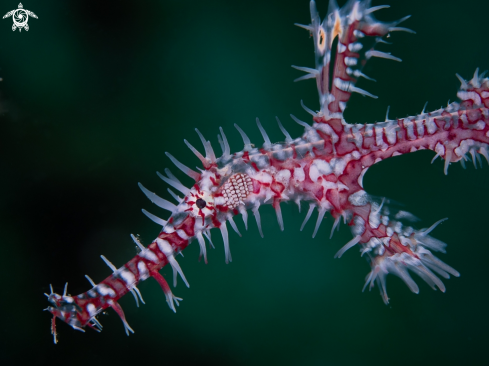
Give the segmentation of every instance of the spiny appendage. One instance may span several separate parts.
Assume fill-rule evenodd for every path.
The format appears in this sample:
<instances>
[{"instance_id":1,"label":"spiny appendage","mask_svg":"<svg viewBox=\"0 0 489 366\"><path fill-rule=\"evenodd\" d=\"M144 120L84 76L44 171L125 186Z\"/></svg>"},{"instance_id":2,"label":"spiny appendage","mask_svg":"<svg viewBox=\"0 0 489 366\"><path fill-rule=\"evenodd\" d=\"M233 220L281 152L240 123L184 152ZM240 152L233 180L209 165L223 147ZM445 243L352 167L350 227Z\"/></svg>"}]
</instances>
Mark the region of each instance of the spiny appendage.
<instances>
[{"instance_id":1,"label":"spiny appendage","mask_svg":"<svg viewBox=\"0 0 489 366\"><path fill-rule=\"evenodd\" d=\"M100 256L114 273L97 285L89 276L85 276L93 287L85 293L75 296L67 295L67 285L62 295L56 294L51 287L51 294L45 294L52 305L46 309L53 314L51 329L55 343L57 343L57 337L55 323L55 319L59 318L77 330L84 331L83 327L88 326L98 331L103 329L96 317L105 309L109 307L113 308L122 320L127 335L134 332L127 322L123 311L117 300L130 291L133 295L137 306L139 306L139 299L144 305L144 300L136 286L139 282L151 277L155 278L165 294L166 300L170 308L175 312L181 298L174 296L168 284L164 278L158 271L169 263L173 271L174 285L175 287L178 273L188 287L189 285L174 256L188 245L188 240L182 237L194 236L192 230L195 219L190 216L174 227L174 233L168 234L163 232L146 249L135 236L130 235L141 251L132 259L123 266L117 269L114 265L103 256Z\"/></svg>"},{"instance_id":2,"label":"spiny appendage","mask_svg":"<svg viewBox=\"0 0 489 366\"><path fill-rule=\"evenodd\" d=\"M463 79L460 75L456 74L461 83L461 87L457 93L460 103L458 107L458 116L453 113L452 121L447 120L446 124L449 129L456 130L470 130L470 133L466 133L459 138L445 141L443 145L438 145L435 158L441 155L445 160L445 174L447 174L449 163L459 161L465 169L465 162L471 157L475 168L477 168L477 160L482 168L481 155L489 162L489 79L484 77L487 71L479 75L479 69L477 68L472 78L468 81Z\"/></svg>"},{"instance_id":3,"label":"spiny appendage","mask_svg":"<svg viewBox=\"0 0 489 366\"><path fill-rule=\"evenodd\" d=\"M386 305L389 301L386 290L386 276L390 273L396 275L404 281L412 292L419 293L419 288L410 275L408 270L416 274L435 290L437 286L444 293L446 288L437 275L447 279L452 275L458 277L459 273L436 257L430 251L436 251L445 253L446 244L429 235L435 227L447 219L440 220L427 229L417 230L405 225L400 221L417 221L416 217L402 210L394 211L386 203L385 199L380 203L372 201L367 205L353 209L352 230L354 238L341 249L335 257L340 257L346 251L355 245L359 243L361 255L366 255L372 269L366 278L365 288L372 289L376 282Z\"/></svg>"},{"instance_id":4,"label":"spiny appendage","mask_svg":"<svg viewBox=\"0 0 489 366\"><path fill-rule=\"evenodd\" d=\"M445 161L444 171L447 175L450 163L459 161L465 168L465 161L471 159L477 169L478 162L482 167L480 154L489 162L489 86L489 79L479 76L477 69L473 78L469 81L464 80L459 76L462 82L461 88L457 94L460 100L430 112L425 112L426 104L421 114L397 119L390 119L387 111L385 121L371 124L352 124L344 123L341 129L335 128L338 143L334 146L337 153L342 154L347 151L357 150L361 156L361 165L365 172L371 165L388 158L425 149L430 149L436 153L432 162L441 156ZM329 126L329 124L315 123L313 127L320 131L322 126Z\"/></svg>"},{"instance_id":5,"label":"spiny appendage","mask_svg":"<svg viewBox=\"0 0 489 366\"><path fill-rule=\"evenodd\" d=\"M373 17L372 13L387 6L370 7L371 0L350 0L340 9L335 0L330 0L327 14L322 23L314 1L310 1L311 24L307 25L295 24L311 32L314 43L316 63L316 67L312 68L293 66L294 68L308 73L294 81L298 81L312 78L316 79L319 95L321 108L317 115L319 117L324 117L325 121L335 117L340 119L352 92L375 98L378 98L367 91L354 86L360 77L375 81L361 72L368 58L376 57L399 61L400 59L384 52L373 49L379 43L387 43L381 38L390 32L401 31L414 32L406 28L397 27L397 25L408 18L408 16L393 22L380 22ZM330 63L334 59L334 75L329 75ZM333 41L338 37L337 49L332 51Z\"/></svg>"},{"instance_id":6,"label":"spiny appendage","mask_svg":"<svg viewBox=\"0 0 489 366\"><path fill-rule=\"evenodd\" d=\"M451 162L460 162L465 169L465 162L471 158L475 168L477 168L477 162L482 168L481 154L489 163L489 79L484 77L485 72L480 75L477 68L472 78L468 81L457 75L462 84L457 94L459 102L449 103L445 108L413 118L409 132L413 140L415 134L423 138L424 129L418 127L426 124L427 135L433 134L435 130L441 131L438 140L428 136L425 140L425 147L437 152L432 162L441 156L445 161L444 172L448 175L448 168Z\"/></svg>"},{"instance_id":7,"label":"spiny appendage","mask_svg":"<svg viewBox=\"0 0 489 366\"><path fill-rule=\"evenodd\" d=\"M68 283L66 283L64 288L63 295L59 295L53 291L52 285L50 285L50 294L45 294L49 301L54 307L50 306L43 310L51 312L53 316L51 324L51 333L53 336L54 343L56 344L58 340L57 337L56 326L55 321L57 317L61 319L75 329L84 332L83 327L87 325L99 332L102 328L102 326L94 316L87 321L80 320L86 314L80 314L80 313L74 298L67 293L67 289ZM94 310L96 309L89 305L88 309Z\"/></svg>"}]
</instances>

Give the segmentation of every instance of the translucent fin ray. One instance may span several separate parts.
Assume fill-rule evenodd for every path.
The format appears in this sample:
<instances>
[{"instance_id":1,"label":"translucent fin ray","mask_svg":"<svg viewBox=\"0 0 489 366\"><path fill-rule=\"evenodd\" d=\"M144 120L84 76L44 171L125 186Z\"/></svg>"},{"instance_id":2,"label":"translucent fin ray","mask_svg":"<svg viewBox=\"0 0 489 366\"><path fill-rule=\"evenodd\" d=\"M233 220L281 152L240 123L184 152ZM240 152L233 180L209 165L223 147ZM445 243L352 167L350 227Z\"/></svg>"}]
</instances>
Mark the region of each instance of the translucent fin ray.
<instances>
[{"instance_id":1,"label":"translucent fin ray","mask_svg":"<svg viewBox=\"0 0 489 366\"><path fill-rule=\"evenodd\" d=\"M183 164L181 163L169 153L167 152L165 152L165 153L175 165L178 168L184 173L195 180L196 181L198 181L200 178L200 174L194 171Z\"/></svg>"},{"instance_id":2,"label":"translucent fin ray","mask_svg":"<svg viewBox=\"0 0 489 366\"><path fill-rule=\"evenodd\" d=\"M139 187L148 198L153 203L160 207L173 213L176 209L176 206L170 202L158 196L154 193L148 190L140 183L137 183Z\"/></svg>"},{"instance_id":3,"label":"translucent fin ray","mask_svg":"<svg viewBox=\"0 0 489 366\"><path fill-rule=\"evenodd\" d=\"M255 217L258 229L261 237L263 238L264 236L262 230L261 223L261 219L259 211L259 205L257 205L253 207L252 211Z\"/></svg>"},{"instance_id":4,"label":"translucent fin ray","mask_svg":"<svg viewBox=\"0 0 489 366\"><path fill-rule=\"evenodd\" d=\"M268 149L270 149L272 145L272 144L265 130L261 124L258 117L257 119L256 117L256 122L259 129L261 133L264 140L263 148Z\"/></svg>"},{"instance_id":5,"label":"translucent fin ray","mask_svg":"<svg viewBox=\"0 0 489 366\"><path fill-rule=\"evenodd\" d=\"M285 141L288 145L289 144L292 142L292 139L290 135L285 129L281 123L278 117L276 117L277 122L281 131L284 135L285 137ZM488 160L489 162L489 159Z\"/></svg>"},{"instance_id":6,"label":"translucent fin ray","mask_svg":"<svg viewBox=\"0 0 489 366\"><path fill-rule=\"evenodd\" d=\"M220 227L221 232L223 239L225 254L225 261L227 265L230 262L232 262L232 258L230 250L229 241L229 236L226 224L226 222L223 222Z\"/></svg>"},{"instance_id":7,"label":"translucent fin ray","mask_svg":"<svg viewBox=\"0 0 489 366\"><path fill-rule=\"evenodd\" d=\"M223 158L224 157L230 156L230 147L228 143L227 139L223 131L222 127L219 127L220 133L222 140L224 148L223 154Z\"/></svg>"},{"instance_id":8,"label":"translucent fin ray","mask_svg":"<svg viewBox=\"0 0 489 366\"><path fill-rule=\"evenodd\" d=\"M144 214L150 219L154 222L162 226L165 226L167 223L168 222L152 214L146 210L144 209L142 209L143 214Z\"/></svg>"},{"instance_id":9,"label":"translucent fin ray","mask_svg":"<svg viewBox=\"0 0 489 366\"><path fill-rule=\"evenodd\" d=\"M235 123L234 126L237 129L241 136L243 140L244 144L244 149L245 151L249 151L252 149L252 145L250 140L249 138L241 128Z\"/></svg>"},{"instance_id":10,"label":"translucent fin ray","mask_svg":"<svg viewBox=\"0 0 489 366\"><path fill-rule=\"evenodd\" d=\"M311 216L313 211L316 206L314 203L310 203L310 205L308 211L304 220L301 226L300 230L301 232L308 221Z\"/></svg>"},{"instance_id":11,"label":"translucent fin ray","mask_svg":"<svg viewBox=\"0 0 489 366\"><path fill-rule=\"evenodd\" d=\"M162 173L157 172L158 177L173 187L178 190L185 195L187 195L190 191L190 189L189 189L179 182L172 179L166 177L161 174Z\"/></svg>"}]
</instances>

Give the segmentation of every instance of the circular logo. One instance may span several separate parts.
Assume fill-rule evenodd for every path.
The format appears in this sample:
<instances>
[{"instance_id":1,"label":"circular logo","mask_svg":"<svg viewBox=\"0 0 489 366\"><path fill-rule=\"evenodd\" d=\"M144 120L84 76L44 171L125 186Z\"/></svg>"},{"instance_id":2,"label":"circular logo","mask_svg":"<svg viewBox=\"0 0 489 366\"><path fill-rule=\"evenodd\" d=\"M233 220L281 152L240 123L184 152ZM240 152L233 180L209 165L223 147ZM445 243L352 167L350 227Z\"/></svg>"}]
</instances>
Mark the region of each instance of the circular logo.
<instances>
[{"instance_id":1,"label":"circular logo","mask_svg":"<svg viewBox=\"0 0 489 366\"><path fill-rule=\"evenodd\" d=\"M22 28L23 27L27 24L28 20L28 15L25 9L17 9L13 14L12 19L13 17L13 21L16 27Z\"/></svg>"}]
</instances>

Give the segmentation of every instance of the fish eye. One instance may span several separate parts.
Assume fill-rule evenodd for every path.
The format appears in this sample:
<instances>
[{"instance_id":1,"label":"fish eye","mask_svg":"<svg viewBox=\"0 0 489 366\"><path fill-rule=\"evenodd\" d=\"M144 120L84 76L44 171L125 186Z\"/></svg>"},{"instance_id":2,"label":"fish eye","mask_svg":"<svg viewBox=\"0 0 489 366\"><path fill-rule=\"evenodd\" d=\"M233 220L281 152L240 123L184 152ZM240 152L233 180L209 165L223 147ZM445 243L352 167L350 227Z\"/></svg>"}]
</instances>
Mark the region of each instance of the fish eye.
<instances>
[{"instance_id":1,"label":"fish eye","mask_svg":"<svg viewBox=\"0 0 489 366\"><path fill-rule=\"evenodd\" d=\"M197 198L196 204L199 209L201 209L205 208L207 204L205 200L201 198L199 198L198 200Z\"/></svg>"}]
</instances>

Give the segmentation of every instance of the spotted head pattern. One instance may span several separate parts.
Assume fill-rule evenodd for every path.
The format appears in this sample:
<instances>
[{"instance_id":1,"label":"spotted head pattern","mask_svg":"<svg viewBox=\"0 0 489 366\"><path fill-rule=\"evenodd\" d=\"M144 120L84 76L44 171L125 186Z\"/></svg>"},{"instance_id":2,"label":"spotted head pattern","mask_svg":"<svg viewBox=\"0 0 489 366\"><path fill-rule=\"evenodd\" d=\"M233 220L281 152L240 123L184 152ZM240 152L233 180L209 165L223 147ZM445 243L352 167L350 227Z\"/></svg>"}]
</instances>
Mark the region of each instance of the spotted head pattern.
<instances>
[{"instance_id":1,"label":"spotted head pattern","mask_svg":"<svg viewBox=\"0 0 489 366\"><path fill-rule=\"evenodd\" d=\"M315 67L294 67L307 73L296 80L315 79L319 95L319 110L314 111L302 105L312 116L312 125L290 115L293 120L305 128L303 135L293 139L277 118L278 125L285 137L285 142L272 144L260 121L256 121L264 141L261 148L255 147L242 129L235 125L243 140L244 150L232 154L222 127L217 137L223 154L217 157L210 142L196 129L205 150L205 155L183 140L204 166L198 172L189 168L167 153L173 163L194 181L189 189L166 168L165 175L158 173L161 179L185 196L180 196L169 190L177 204L164 199L139 184L143 192L154 204L172 213L167 221L143 210L145 214L161 227L161 232L149 246L145 247L133 236L141 252L118 269L103 257L114 273L97 284L88 278L93 288L78 296L60 295L54 293L46 294L52 306L46 309L53 314L52 330L56 342L55 319L60 318L78 330L88 326L97 329L101 328L96 316L110 306L120 315L127 333L131 330L117 300L130 291L138 304L142 297L136 286L141 281L153 276L164 291L168 303L173 312L181 299L173 295L168 284L158 271L168 264L172 267L174 286L179 275L187 286L189 285L175 257L194 240L200 246L200 255L207 262L207 240L212 247L211 230L218 227L222 235L226 262L232 261L227 224L241 236L232 217L241 214L246 230L249 211L254 215L259 232L263 237L259 207L268 203L274 207L280 229L285 229L280 208L283 202L295 202L300 209L303 201L309 204L301 230L305 227L315 210L317 217L312 236L316 235L327 212L334 218L331 236L342 220L351 227L353 237L335 256L340 257L348 250L357 246L372 268L363 287L371 289L376 283L386 304L389 300L386 289L386 277L389 273L400 277L414 293L420 290L410 274L414 273L434 289L446 290L440 277L447 279L460 273L436 257L433 252L445 252L446 244L429 235L444 219L425 229L416 229L412 223L418 220L412 214L395 208L388 199L370 196L363 188L363 176L372 165L387 158L428 148L445 160L445 173L452 162L472 160L476 167L482 156L489 161L489 79L476 72L470 81L458 76L462 85L457 95L459 100L439 109L400 119L389 119L371 124L349 124L342 115L353 92L375 98L371 93L356 86L357 78L371 79L361 71L368 59L377 58L400 61L397 57L374 49L378 43L385 43L383 37L397 31L413 32L397 25L408 18L393 22L380 22L372 15L383 6L371 7L369 0L349 0L341 9L331 0L327 16L321 22L314 1L310 2L311 24L300 26L312 34L315 51Z\"/></svg>"}]
</instances>

